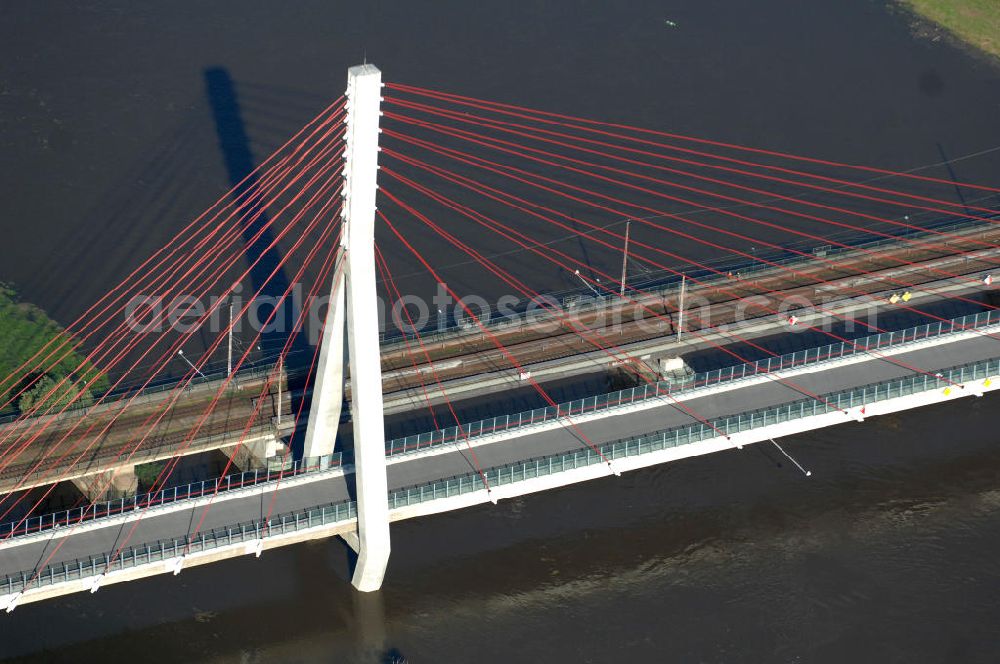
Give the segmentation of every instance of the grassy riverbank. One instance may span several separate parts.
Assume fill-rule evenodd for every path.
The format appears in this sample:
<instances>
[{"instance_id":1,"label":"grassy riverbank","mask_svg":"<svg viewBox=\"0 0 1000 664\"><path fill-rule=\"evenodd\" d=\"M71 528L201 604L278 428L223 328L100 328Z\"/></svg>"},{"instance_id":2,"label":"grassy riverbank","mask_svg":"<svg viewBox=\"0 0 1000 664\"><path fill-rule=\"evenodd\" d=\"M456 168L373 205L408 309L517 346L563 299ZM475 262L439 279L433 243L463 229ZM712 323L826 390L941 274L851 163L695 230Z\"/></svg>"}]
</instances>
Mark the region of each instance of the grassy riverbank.
<instances>
[{"instance_id":1,"label":"grassy riverbank","mask_svg":"<svg viewBox=\"0 0 1000 664\"><path fill-rule=\"evenodd\" d=\"M1000 0L903 0L904 4L923 17L940 25L962 40L996 57L1000 57Z\"/></svg>"},{"instance_id":2,"label":"grassy riverbank","mask_svg":"<svg viewBox=\"0 0 1000 664\"><path fill-rule=\"evenodd\" d=\"M10 392L24 391L15 404L22 412L44 399L49 403L66 403L82 392L80 400L85 404L107 388L107 379L97 378L88 390L82 387L96 375L96 369L79 354L72 351L71 339L67 337L61 327L36 306L20 302L15 290L0 282L0 392L0 405L7 399ZM26 375L20 367L51 341L55 341L48 349L62 349L46 363L47 369L44 373L34 372ZM72 376L76 381L68 381L60 387L55 387L67 376ZM48 355L46 350L41 357Z\"/></svg>"}]
</instances>

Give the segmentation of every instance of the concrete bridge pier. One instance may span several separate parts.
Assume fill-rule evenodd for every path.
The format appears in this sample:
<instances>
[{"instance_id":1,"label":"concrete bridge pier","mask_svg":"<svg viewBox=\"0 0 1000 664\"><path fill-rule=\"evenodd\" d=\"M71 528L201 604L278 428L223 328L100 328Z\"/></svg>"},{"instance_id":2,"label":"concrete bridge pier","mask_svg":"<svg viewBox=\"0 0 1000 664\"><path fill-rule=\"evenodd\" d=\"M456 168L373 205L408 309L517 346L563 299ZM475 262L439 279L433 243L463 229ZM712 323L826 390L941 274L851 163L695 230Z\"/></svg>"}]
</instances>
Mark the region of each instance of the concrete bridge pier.
<instances>
[{"instance_id":1,"label":"concrete bridge pier","mask_svg":"<svg viewBox=\"0 0 1000 664\"><path fill-rule=\"evenodd\" d=\"M137 492L138 480L135 470L135 466L123 466L113 470L80 477L71 480L74 484L86 498L92 502L99 502L133 495Z\"/></svg>"},{"instance_id":2,"label":"concrete bridge pier","mask_svg":"<svg viewBox=\"0 0 1000 664\"><path fill-rule=\"evenodd\" d=\"M288 448L277 432L273 434L268 434L253 440L246 441L238 447L227 447L220 450L233 461L233 464L243 472L266 467L268 460L287 453Z\"/></svg>"}]
</instances>

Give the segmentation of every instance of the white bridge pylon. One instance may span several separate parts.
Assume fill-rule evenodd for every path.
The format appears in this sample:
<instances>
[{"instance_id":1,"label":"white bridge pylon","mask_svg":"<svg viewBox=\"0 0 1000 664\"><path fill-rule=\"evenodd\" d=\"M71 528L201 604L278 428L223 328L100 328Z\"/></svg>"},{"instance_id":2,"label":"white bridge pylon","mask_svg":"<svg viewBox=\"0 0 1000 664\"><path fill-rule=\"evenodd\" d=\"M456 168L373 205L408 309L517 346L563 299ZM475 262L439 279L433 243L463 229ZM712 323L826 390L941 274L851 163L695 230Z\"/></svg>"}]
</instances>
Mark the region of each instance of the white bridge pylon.
<instances>
[{"instance_id":1,"label":"white bridge pylon","mask_svg":"<svg viewBox=\"0 0 1000 664\"><path fill-rule=\"evenodd\" d=\"M351 583L359 590L367 592L378 590L381 586L390 552L388 501L374 245L380 108L382 83L380 69L366 64L348 69L344 177L343 230L319 359L304 447L304 456L323 456L333 452L342 405L344 382L344 337L346 329L352 393L351 407L352 411L358 527L357 539L349 537L359 556Z\"/></svg>"}]
</instances>

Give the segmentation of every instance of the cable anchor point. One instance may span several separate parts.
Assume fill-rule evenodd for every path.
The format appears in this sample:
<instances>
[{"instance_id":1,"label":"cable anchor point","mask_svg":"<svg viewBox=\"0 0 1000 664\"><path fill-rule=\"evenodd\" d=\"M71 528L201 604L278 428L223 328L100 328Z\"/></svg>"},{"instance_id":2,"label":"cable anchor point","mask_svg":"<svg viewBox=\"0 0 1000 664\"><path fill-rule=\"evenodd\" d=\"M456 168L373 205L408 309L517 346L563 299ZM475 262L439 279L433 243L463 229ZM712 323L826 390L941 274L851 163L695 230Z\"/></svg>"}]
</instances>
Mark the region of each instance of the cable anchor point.
<instances>
[{"instance_id":1,"label":"cable anchor point","mask_svg":"<svg viewBox=\"0 0 1000 664\"><path fill-rule=\"evenodd\" d=\"M12 613L19 603L24 593L20 591L9 598L9 599L5 608L5 613Z\"/></svg>"},{"instance_id":2,"label":"cable anchor point","mask_svg":"<svg viewBox=\"0 0 1000 664\"><path fill-rule=\"evenodd\" d=\"M259 538L249 542L248 541L245 547L245 553L249 555L249 554L253 554L256 558L260 558L263 550L263 538Z\"/></svg>"},{"instance_id":3,"label":"cable anchor point","mask_svg":"<svg viewBox=\"0 0 1000 664\"><path fill-rule=\"evenodd\" d=\"M107 570L100 575L94 578L89 584L88 589L91 594L95 593L99 590L107 576Z\"/></svg>"}]
</instances>

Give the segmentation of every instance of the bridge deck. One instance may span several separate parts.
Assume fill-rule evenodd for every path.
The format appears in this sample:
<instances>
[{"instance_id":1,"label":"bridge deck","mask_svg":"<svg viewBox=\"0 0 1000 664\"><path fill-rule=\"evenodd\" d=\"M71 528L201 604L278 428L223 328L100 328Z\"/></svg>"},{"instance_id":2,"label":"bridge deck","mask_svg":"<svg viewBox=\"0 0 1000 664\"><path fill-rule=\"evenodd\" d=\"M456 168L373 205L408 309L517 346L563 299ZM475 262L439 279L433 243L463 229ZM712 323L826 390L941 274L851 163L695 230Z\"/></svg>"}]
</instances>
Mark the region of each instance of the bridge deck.
<instances>
[{"instance_id":1,"label":"bridge deck","mask_svg":"<svg viewBox=\"0 0 1000 664\"><path fill-rule=\"evenodd\" d=\"M948 233L948 240L929 242L888 241L876 250L848 250L829 258L796 260L786 265L761 267L750 273L702 277L699 283L689 282L686 344L672 344L665 337L676 332L677 288L632 295L633 302L614 298L600 306L550 314L539 308L537 318L491 331L497 340L538 378L553 379L590 372L609 364L600 346L628 347L630 354L688 352L707 343L701 341L707 331L715 343L731 343L734 337L718 334L712 328L735 325L731 331L747 339L777 329L784 321L772 314L782 302L811 303L829 314L867 313L859 302L868 295L876 298L864 305L883 306L890 293L911 290L912 306L982 287L981 276L995 269L1000 252L1000 224ZM490 337L473 325L469 331L426 342L422 346L436 363L433 374L421 351L412 359L402 344L383 351L383 385L386 413L397 412L449 397L518 387L516 370ZM764 293L769 301L748 306L747 299ZM598 343L581 338L581 332Z\"/></svg>"},{"instance_id":2,"label":"bridge deck","mask_svg":"<svg viewBox=\"0 0 1000 664\"><path fill-rule=\"evenodd\" d=\"M63 530L46 536L10 540L0 547L0 575L32 569L41 563L64 541L49 563L69 561L114 550L136 528L128 542L134 545L188 535L195 529L204 508L176 505L152 510L140 522L92 522L67 539ZM313 482L290 483L279 491L272 512L271 499L274 491L267 490L261 495L221 496L207 513L202 529L261 519L270 512L276 514L351 499L350 475L334 472L320 475ZM819 395L914 373L882 358L864 354L850 363L817 364L791 378L803 388ZM766 379L728 385L724 391L690 395L685 401L705 417L723 416L801 399L804 395L782 384ZM595 444L693 422L692 417L667 400L643 411L608 411L603 417L580 423L579 430ZM476 441L476 453L483 468L585 447L570 427L524 433L518 437L493 441ZM474 467L464 446L452 446L421 454L392 458L389 468L389 486L396 489L470 472ZM893 356L895 360L931 371L1000 356L998 339L987 336L974 336L944 344L918 348Z\"/></svg>"},{"instance_id":3,"label":"bridge deck","mask_svg":"<svg viewBox=\"0 0 1000 664\"><path fill-rule=\"evenodd\" d=\"M688 290L689 303L700 301L710 308L688 316L686 328L693 331L743 320L732 331L747 338L782 329L785 321L762 308L746 307L741 299L771 289L780 295L823 304L824 310L845 313L865 307L858 294L883 294L895 290L893 279L913 284L913 306L942 295L976 288L981 274L993 268L1000 249L983 247L1000 240L1000 224L950 233L947 241L915 246L903 241L886 242L874 256L871 251L848 250L832 258L836 266L803 260L792 263L793 275L778 267L767 267L746 275L708 279ZM51 423L36 440L29 434L6 443L23 450L0 471L0 494L52 483L55 478L69 479L175 456L231 447L239 441L263 381L243 380L242 391L228 390L193 442L187 436L203 413L219 384L209 381L183 397L147 435L148 419L170 394L142 398L108 426L122 405L115 401L84 417L71 412ZM673 339L672 313L676 308L676 296L657 292L636 296L646 309L614 299L597 309L566 312L563 324L554 323L551 316L495 331L499 339L540 382L607 370L612 358L576 333L584 329L603 346L607 326L622 321L614 330L614 346L631 355L690 352L707 344L692 332L681 345ZM460 332L424 344L436 364L434 375L419 352L413 365L399 343L383 351L385 412L404 412L443 399L445 391L453 398L522 387L510 363L483 334ZM278 393L271 389L249 438L271 435ZM0 427L0 436L38 425L38 419ZM121 452L147 436L133 458L123 458ZM732 338L708 329L714 343L728 343ZM289 415L291 399L285 390L283 412Z\"/></svg>"},{"instance_id":4,"label":"bridge deck","mask_svg":"<svg viewBox=\"0 0 1000 664\"><path fill-rule=\"evenodd\" d=\"M0 428L0 433L19 453L4 457L5 466L0 471L0 494L115 469L121 466L152 462L181 454L191 454L236 445L265 385L263 378L239 380L219 398L217 405L202 423L203 416L215 396L217 387L214 383L206 383L183 393L174 405L170 407L173 391L139 397L134 401L109 402L81 415L77 412L13 423ZM270 420L277 415L277 385L273 384L261 401L257 422L262 423L249 432L250 437L260 434L259 428L269 435L274 431ZM290 414L290 400L286 396L282 404L283 415ZM144 435L148 436L132 457L128 455ZM197 434L192 432L201 421Z\"/></svg>"}]
</instances>

